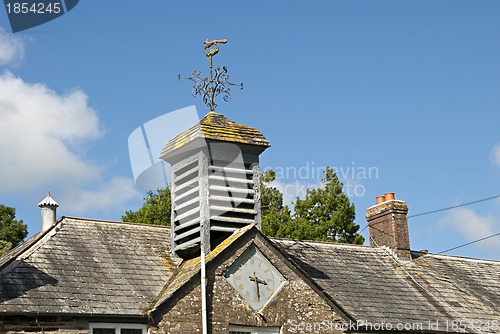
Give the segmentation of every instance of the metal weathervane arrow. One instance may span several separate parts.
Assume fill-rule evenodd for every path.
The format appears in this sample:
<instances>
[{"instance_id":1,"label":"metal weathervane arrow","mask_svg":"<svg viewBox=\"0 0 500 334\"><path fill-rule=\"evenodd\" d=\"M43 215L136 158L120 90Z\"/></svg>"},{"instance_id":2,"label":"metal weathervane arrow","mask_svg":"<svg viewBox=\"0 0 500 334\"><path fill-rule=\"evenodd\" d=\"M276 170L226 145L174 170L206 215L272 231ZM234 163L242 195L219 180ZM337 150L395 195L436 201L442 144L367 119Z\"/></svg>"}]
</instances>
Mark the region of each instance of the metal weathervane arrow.
<instances>
[{"instance_id":1,"label":"metal weathervane arrow","mask_svg":"<svg viewBox=\"0 0 500 334\"><path fill-rule=\"evenodd\" d=\"M193 77L183 77L179 74L177 79L187 79L193 81L194 83L192 90L192 95L195 97L199 95L202 96L203 103L209 107L211 112L213 112L217 106L214 99L220 94L222 94L223 100L227 102L231 99L230 86L238 86L243 90L243 83L235 84L229 81L229 76L227 73L227 67L223 65L222 70L219 66L213 70L213 64L212 59L219 51L219 44L227 44L227 39L216 40L208 41L208 39L204 41L205 45L203 49L205 54L209 59L210 75L209 77L203 77L201 71L193 70Z\"/></svg>"}]
</instances>

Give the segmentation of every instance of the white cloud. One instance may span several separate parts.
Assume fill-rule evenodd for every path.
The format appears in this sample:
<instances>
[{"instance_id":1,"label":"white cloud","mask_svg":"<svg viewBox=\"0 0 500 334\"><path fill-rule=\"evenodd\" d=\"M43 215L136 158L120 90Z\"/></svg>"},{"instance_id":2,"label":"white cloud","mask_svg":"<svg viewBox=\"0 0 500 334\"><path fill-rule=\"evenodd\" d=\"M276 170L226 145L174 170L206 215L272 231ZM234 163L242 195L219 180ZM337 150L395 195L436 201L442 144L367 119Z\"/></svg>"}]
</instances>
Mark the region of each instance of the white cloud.
<instances>
[{"instance_id":1,"label":"white cloud","mask_svg":"<svg viewBox=\"0 0 500 334\"><path fill-rule=\"evenodd\" d=\"M500 143L497 143L492 150L490 156L492 163L496 166L500 167Z\"/></svg>"},{"instance_id":2,"label":"white cloud","mask_svg":"<svg viewBox=\"0 0 500 334\"><path fill-rule=\"evenodd\" d=\"M80 152L84 143L100 137L102 133L96 111L89 107L87 103L87 97L83 91L76 90L64 95L59 95L44 84L30 84L8 72L0 75L0 181L2 193L20 193L39 188L40 186L51 187L51 185L66 182L76 184L98 180L102 171L96 164L84 160Z\"/></svg>"},{"instance_id":3,"label":"white cloud","mask_svg":"<svg viewBox=\"0 0 500 334\"><path fill-rule=\"evenodd\" d=\"M55 92L45 85L29 83L7 72L0 76L0 195L8 196L21 194L29 198L33 192L41 193L47 189L56 190L52 193L65 213L89 215L97 212L115 210L124 211L124 204L129 200L141 198L131 178L115 177L108 181L103 181L103 169L96 163L85 158L86 143L101 138L103 134L97 112L88 105L86 93L78 89L62 95Z\"/></svg>"},{"instance_id":4,"label":"white cloud","mask_svg":"<svg viewBox=\"0 0 500 334\"><path fill-rule=\"evenodd\" d=\"M108 182L99 186L98 190L79 190L70 192L67 196L63 196L63 200L59 203L64 210L70 212L87 214L90 212L111 210L120 210L124 212L124 203L133 199L137 199L141 197L135 186L133 179L121 177L115 177Z\"/></svg>"},{"instance_id":5,"label":"white cloud","mask_svg":"<svg viewBox=\"0 0 500 334\"><path fill-rule=\"evenodd\" d=\"M22 42L19 38L12 34L7 33L3 28L0 28L0 65L5 65L15 61L23 58L24 52L24 46Z\"/></svg>"},{"instance_id":6,"label":"white cloud","mask_svg":"<svg viewBox=\"0 0 500 334\"><path fill-rule=\"evenodd\" d=\"M450 211L440 222L440 223L454 230L462 235L466 242L470 242L476 240L498 233L500 225L495 218L486 216L481 216L475 213L473 210L465 208L457 208ZM499 237L494 237L477 243L474 245L477 247L491 250L500 251L500 244Z\"/></svg>"}]
</instances>

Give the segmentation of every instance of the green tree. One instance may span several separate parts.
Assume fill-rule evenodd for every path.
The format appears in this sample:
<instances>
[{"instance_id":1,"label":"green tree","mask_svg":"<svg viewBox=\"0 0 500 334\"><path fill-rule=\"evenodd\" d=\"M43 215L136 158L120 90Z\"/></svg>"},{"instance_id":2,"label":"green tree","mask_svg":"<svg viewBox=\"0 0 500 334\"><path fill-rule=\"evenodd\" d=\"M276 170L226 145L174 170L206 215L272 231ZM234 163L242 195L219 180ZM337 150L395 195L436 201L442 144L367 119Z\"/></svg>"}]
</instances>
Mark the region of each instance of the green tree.
<instances>
[{"instance_id":1,"label":"green tree","mask_svg":"<svg viewBox=\"0 0 500 334\"><path fill-rule=\"evenodd\" d=\"M278 237L281 236L283 228L290 223L291 218L290 214L290 210L287 205L283 205L283 194L276 188L270 186L270 183L275 180L275 171L269 170L261 174L261 185L260 189L261 193L261 210L262 230L265 235Z\"/></svg>"},{"instance_id":2,"label":"green tree","mask_svg":"<svg viewBox=\"0 0 500 334\"><path fill-rule=\"evenodd\" d=\"M0 240L0 256L6 253L12 249L14 247L12 243L4 240Z\"/></svg>"},{"instance_id":3,"label":"green tree","mask_svg":"<svg viewBox=\"0 0 500 334\"><path fill-rule=\"evenodd\" d=\"M307 239L312 240L328 241L344 243L363 244L364 240L363 236L358 233L360 226L354 223L355 215L355 207L343 191L343 184L339 181L338 176L331 168L327 167L324 172L324 176L321 181L321 187L314 189L307 189L305 198L302 200L298 198L295 203L292 229L290 237L296 238L296 234L300 234Z\"/></svg>"},{"instance_id":4,"label":"green tree","mask_svg":"<svg viewBox=\"0 0 500 334\"><path fill-rule=\"evenodd\" d=\"M28 233L27 226L22 220L15 220L15 214L16 210L14 208L10 207L0 204L0 256L19 244L26 237Z\"/></svg>"},{"instance_id":5,"label":"green tree","mask_svg":"<svg viewBox=\"0 0 500 334\"><path fill-rule=\"evenodd\" d=\"M296 198L293 215L287 206L283 206L283 196L279 190L268 185L275 179L275 172L269 171L263 174L261 180L261 193L263 233L269 236L303 240L311 240L363 244L365 239L358 234L359 226L354 223L355 213L355 208L343 191L343 184L339 182L337 174L332 169L327 167L319 189L307 189L305 199Z\"/></svg>"},{"instance_id":6,"label":"green tree","mask_svg":"<svg viewBox=\"0 0 500 334\"><path fill-rule=\"evenodd\" d=\"M122 221L146 224L165 225L170 225L171 211L171 202L170 185L165 188L158 189L156 193L151 191L147 193L148 197L145 197L143 206L137 211L130 210L125 212L125 215L122 216Z\"/></svg>"}]
</instances>

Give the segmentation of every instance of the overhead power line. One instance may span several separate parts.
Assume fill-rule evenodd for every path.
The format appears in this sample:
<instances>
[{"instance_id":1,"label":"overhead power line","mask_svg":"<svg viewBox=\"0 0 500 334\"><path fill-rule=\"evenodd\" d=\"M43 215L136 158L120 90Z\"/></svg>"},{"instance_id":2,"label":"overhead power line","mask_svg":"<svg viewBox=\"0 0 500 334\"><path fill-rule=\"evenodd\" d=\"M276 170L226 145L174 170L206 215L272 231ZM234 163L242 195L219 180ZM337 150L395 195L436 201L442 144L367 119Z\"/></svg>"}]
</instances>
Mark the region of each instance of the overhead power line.
<instances>
[{"instance_id":1,"label":"overhead power line","mask_svg":"<svg viewBox=\"0 0 500 334\"><path fill-rule=\"evenodd\" d=\"M412 218L430 214L440 212L457 208L474 204L491 200L498 198L500 198L500 195L495 195L497 196L494 196L478 200L453 206L440 209L421 213L408 216L408 218Z\"/></svg>"},{"instance_id":2,"label":"overhead power line","mask_svg":"<svg viewBox=\"0 0 500 334\"><path fill-rule=\"evenodd\" d=\"M440 209L434 210L413 215L407 217L410 218L417 217L430 214L449 210L478 203L500 198L500 195L496 195L490 197L469 202L453 206ZM474 240L470 242L462 244L440 252L435 254L442 254L447 253L451 251L479 242L498 236L500 236L500 233L496 233L479 239ZM360 234L367 228L370 226L367 223L358 233ZM384 232L376 228L375 228L376 230Z\"/></svg>"},{"instance_id":3,"label":"overhead power line","mask_svg":"<svg viewBox=\"0 0 500 334\"><path fill-rule=\"evenodd\" d=\"M443 254L459 248L463 247L491 238L498 236L500 236L500 233L496 233L479 239L474 240L470 242L457 246L451 248L440 252L435 254Z\"/></svg>"},{"instance_id":4,"label":"overhead power line","mask_svg":"<svg viewBox=\"0 0 500 334\"><path fill-rule=\"evenodd\" d=\"M416 214L408 216L408 218L412 218L435 213L449 210L478 203L487 201L492 200L498 198L500 198L500 195L496 195L491 197L490 197L473 201L449 207L447 207L440 209L430 211ZM363 232L368 226L368 224L367 224L357 233L359 233Z\"/></svg>"}]
</instances>

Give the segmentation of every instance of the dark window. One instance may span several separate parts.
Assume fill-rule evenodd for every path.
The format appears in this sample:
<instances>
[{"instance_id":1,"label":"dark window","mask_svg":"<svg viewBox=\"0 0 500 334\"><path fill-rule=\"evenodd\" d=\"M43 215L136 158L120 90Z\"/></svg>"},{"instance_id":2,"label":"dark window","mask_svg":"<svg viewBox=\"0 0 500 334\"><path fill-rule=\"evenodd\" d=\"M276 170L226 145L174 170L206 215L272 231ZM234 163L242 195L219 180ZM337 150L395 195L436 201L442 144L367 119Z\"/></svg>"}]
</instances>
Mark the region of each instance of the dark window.
<instances>
[{"instance_id":1,"label":"dark window","mask_svg":"<svg viewBox=\"0 0 500 334\"><path fill-rule=\"evenodd\" d=\"M121 334L142 334L142 330L140 329L123 328L121 330Z\"/></svg>"},{"instance_id":2,"label":"dark window","mask_svg":"<svg viewBox=\"0 0 500 334\"><path fill-rule=\"evenodd\" d=\"M92 334L115 334L115 329L113 328L93 328Z\"/></svg>"},{"instance_id":3,"label":"dark window","mask_svg":"<svg viewBox=\"0 0 500 334\"><path fill-rule=\"evenodd\" d=\"M237 331L229 331L229 334L251 334L251 332Z\"/></svg>"}]
</instances>

